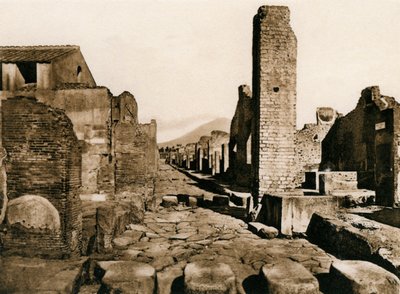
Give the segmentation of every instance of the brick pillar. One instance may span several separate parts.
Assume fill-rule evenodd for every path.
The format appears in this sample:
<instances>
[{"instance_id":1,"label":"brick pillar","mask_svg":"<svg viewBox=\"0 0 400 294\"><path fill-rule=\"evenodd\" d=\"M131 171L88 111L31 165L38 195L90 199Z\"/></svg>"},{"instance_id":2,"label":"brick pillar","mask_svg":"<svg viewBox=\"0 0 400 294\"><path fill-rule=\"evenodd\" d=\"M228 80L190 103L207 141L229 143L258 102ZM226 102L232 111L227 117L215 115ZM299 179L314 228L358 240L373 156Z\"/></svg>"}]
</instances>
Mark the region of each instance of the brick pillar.
<instances>
[{"instance_id":1,"label":"brick pillar","mask_svg":"<svg viewBox=\"0 0 400 294\"><path fill-rule=\"evenodd\" d=\"M296 70L297 40L289 24L290 16L289 8L282 6L261 6L254 18L253 25L253 96L255 100L255 119L253 125L252 159L253 173L253 194L256 203L266 193L290 191L294 189L295 167L295 153L294 136L296 129Z\"/></svg>"}]
</instances>

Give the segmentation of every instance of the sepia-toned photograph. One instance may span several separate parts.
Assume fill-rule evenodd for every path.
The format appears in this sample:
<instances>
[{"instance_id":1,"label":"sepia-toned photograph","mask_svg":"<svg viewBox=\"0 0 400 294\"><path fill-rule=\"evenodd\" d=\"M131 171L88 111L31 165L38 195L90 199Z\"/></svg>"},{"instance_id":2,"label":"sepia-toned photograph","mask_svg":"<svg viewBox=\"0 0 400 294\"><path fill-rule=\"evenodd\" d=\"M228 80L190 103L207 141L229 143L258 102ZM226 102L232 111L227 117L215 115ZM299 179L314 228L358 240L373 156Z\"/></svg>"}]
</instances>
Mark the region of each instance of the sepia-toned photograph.
<instances>
[{"instance_id":1,"label":"sepia-toned photograph","mask_svg":"<svg viewBox=\"0 0 400 294\"><path fill-rule=\"evenodd\" d=\"M97 294L400 294L400 0L14 0L0 0L0 279L0 293Z\"/></svg>"}]
</instances>

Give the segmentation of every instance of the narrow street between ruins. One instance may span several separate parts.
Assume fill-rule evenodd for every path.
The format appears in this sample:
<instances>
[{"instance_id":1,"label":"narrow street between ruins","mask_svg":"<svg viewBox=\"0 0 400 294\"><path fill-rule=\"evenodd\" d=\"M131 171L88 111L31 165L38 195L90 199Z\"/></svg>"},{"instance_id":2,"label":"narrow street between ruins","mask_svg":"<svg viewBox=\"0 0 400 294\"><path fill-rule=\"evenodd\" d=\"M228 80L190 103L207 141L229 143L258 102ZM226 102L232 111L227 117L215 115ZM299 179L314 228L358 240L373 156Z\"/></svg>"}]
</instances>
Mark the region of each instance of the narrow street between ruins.
<instances>
[{"instance_id":1,"label":"narrow street between ruins","mask_svg":"<svg viewBox=\"0 0 400 294\"><path fill-rule=\"evenodd\" d=\"M246 223L241 220L215 212L209 209L197 207L189 207L181 205L165 208L158 206L157 212L146 212L143 224L132 224L127 231L113 240L113 258L122 262L114 264L106 262L98 262L96 266L106 271L106 275L99 284L82 286L80 293L92 293L114 289L119 289L126 293L152 293L152 287L157 287L157 293L183 293L183 273L185 266L189 263L197 261L209 261L213 265L220 263L228 265L236 278L235 287L239 293L264 293L264 281L259 277L260 269L264 264L272 264L282 258L289 258L288 262L298 262L315 275L323 274L328 272L333 257L327 254L323 250L303 239L274 239L270 240L262 239L248 230ZM156 192L159 204L163 195L186 195L195 197L202 195L206 198L212 198L213 194L196 187L196 183L172 167L161 163L158 180L156 186ZM140 286L147 289L133 290L135 284L137 265L126 263L128 261L146 263L155 269L157 283L140 281ZM288 289L302 279L301 273L292 272L287 264ZM224 288L225 280L217 276L223 273L219 272L214 275L215 283L221 283L220 287ZM104 259L104 255L98 259Z\"/></svg>"}]
</instances>

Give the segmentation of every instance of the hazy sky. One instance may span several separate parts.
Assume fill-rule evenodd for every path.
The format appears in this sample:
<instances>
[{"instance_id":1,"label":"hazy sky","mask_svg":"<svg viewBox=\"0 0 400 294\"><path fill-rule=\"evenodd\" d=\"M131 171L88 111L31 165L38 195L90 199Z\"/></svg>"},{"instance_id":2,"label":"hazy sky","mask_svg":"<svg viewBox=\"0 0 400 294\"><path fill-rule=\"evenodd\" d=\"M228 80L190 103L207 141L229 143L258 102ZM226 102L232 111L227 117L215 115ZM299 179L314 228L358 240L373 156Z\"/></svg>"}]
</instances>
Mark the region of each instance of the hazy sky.
<instances>
[{"instance_id":1,"label":"hazy sky","mask_svg":"<svg viewBox=\"0 0 400 294\"><path fill-rule=\"evenodd\" d=\"M139 118L143 123L153 118L157 119L159 129L158 138L159 142L176 137L199 124L217 117L232 117L237 103L237 87L242 84L251 84L251 72L252 20L259 6L279 4L290 6L291 14L291 23L298 40L297 97L298 128L307 122L315 122L315 109L319 106L331 106L344 113L354 109L363 87L379 85L383 94L400 99L400 0L307 0L279 1L237 0L103 0L88 1L24 0L0 0L0 40L2 45L74 44L79 45L98 85L108 86L115 96L126 89L134 94L139 104Z\"/></svg>"}]
</instances>

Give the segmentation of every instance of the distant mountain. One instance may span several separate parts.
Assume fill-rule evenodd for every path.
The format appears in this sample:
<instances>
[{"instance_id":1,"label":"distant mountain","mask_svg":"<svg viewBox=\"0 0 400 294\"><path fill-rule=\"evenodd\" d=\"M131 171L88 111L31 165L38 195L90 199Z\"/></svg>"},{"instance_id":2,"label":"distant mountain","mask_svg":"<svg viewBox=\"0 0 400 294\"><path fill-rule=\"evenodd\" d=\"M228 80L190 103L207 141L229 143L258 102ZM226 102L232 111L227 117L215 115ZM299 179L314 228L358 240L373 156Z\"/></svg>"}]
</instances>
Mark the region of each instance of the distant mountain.
<instances>
[{"instance_id":1,"label":"distant mountain","mask_svg":"<svg viewBox=\"0 0 400 294\"><path fill-rule=\"evenodd\" d=\"M229 133L231 120L227 118L218 118L206 123L201 125L193 130L178 138L166 142L158 143L159 148L168 146L170 147L175 146L179 144L185 145L189 143L193 143L197 142L201 136L210 135L212 130L217 130L224 131Z\"/></svg>"}]
</instances>

